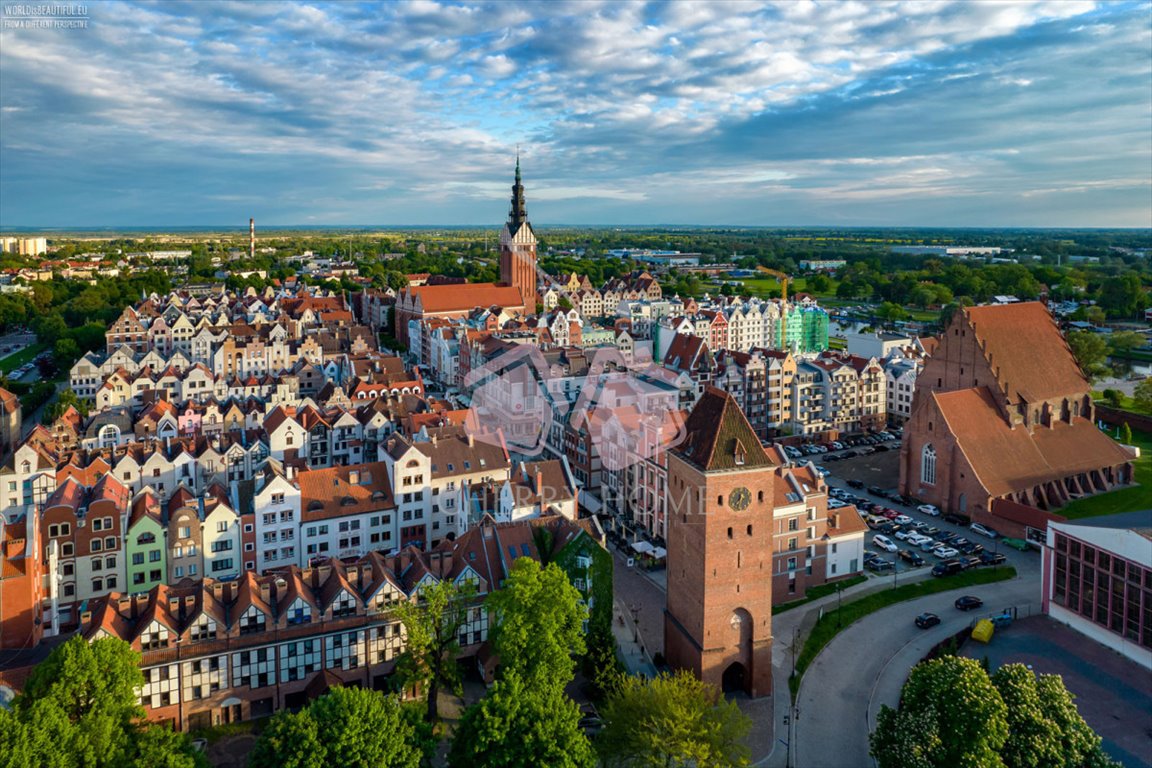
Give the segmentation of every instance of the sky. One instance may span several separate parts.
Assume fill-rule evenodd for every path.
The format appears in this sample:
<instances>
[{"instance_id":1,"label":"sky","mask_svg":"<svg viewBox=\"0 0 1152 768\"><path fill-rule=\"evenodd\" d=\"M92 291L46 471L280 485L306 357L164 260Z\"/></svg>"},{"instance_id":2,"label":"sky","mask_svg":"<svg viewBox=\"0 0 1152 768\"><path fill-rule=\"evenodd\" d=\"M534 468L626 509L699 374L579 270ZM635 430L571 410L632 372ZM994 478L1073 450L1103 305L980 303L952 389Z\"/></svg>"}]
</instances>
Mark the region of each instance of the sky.
<instances>
[{"instance_id":1,"label":"sky","mask_svg":"<svg viewBox=\"0 0 1152 768\"><path fill-rule=\"evenodd\" d=\"M259 225L492 225L505 220L515 156L519 147L530 218L536 225L1152 227L1152 4L1145 2L1034 1L786 2L440 2L421 0L382 3L126 2L87 1L87 29L15 28L6 3L0 31L0 227L245 225L252 215Z\"/></svg>"}]
</instances>

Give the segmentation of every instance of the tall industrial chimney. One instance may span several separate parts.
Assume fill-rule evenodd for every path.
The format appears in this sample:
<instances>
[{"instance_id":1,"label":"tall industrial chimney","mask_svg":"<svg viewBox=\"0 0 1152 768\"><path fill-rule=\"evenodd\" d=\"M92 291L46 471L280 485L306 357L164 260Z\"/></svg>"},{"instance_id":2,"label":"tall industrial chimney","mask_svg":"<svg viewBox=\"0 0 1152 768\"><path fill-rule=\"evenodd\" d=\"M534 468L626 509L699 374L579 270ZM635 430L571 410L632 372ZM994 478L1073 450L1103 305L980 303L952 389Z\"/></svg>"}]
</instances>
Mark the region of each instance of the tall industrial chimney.
<instances>
[{"instance_id":1,"label":"tall industrial chimney","mask_svg":"<svg viewBox=\"0 0 1152 768\"><path fill-rule=\"evenodd\" d=\"M254 218L250 218L250 259L254 260L255 252L255 233Z\"/></svg>"}]
</instances>

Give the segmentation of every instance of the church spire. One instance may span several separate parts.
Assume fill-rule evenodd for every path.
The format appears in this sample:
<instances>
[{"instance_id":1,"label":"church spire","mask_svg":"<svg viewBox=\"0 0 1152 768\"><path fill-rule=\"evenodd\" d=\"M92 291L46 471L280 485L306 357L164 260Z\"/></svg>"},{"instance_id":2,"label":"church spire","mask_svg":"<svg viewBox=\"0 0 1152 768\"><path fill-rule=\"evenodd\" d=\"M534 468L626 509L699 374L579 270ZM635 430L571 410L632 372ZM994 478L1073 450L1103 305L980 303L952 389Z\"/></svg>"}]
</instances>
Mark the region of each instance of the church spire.
<instances>
[{"instance_id":1,"label":"church spire","mask_svg":"<svg viewBox=\"0 0 1152 768\"><path fill-rule=\"evenodd\" d=\"M515 234L523 224L527 223L523 184L522 186L519 154L517 150L515 173L515 180L512 189L511 207L509 215L508 228L510 233Z\"/></svg>"}]
</instances>

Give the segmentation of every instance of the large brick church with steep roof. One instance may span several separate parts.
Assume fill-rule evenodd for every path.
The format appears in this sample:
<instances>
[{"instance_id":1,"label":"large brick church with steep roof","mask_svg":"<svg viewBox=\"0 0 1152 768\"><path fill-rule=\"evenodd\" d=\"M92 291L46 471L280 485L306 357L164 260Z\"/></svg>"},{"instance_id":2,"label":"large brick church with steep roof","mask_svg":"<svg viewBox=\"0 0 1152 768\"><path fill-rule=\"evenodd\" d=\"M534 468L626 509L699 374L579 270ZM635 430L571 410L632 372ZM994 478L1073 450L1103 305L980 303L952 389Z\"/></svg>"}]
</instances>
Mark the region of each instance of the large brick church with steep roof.
<instances>
[{"instance_id":1,"label":"large brick church with steep roof","mask_svg":"<svg viewBox=\"0 0 1152 768\"><path fill-rule=\"evenodd\" d=\"M995 526L996 507L1007 501L1049 513L1078 498L1132 482L1131 454L1095 427L1091 387L1047 308L1037 301L1017 304L965 308L955 314L918 378L900 457L900 492ZM1043 515L1033 515L1036 527L1042 527Z\"/></svg>"},{"instance_id":2,"label":"large brick church with steep roof","mask_svg":"<svg viewBox=\"0 0 1152 768\"><path fill-rule=\"evenodd\" d=\"M500 282L410 286L401 289L397 297L395 312L395 331L397 339L407 344L409 340L409 323L428 317L463 317L476 308L497 306L514 313L528 314L535 311L537 279L537 241L527 217L520 165L517 157L509 217L500 235Z\"/></svg>"},{"instance_id":3,"label":"large brick church with steep roof","mask_svg":"<svg viewBox=\"0 0 1152 768\"><path fill-rule=\"evenodd\" d=\"M665 656L671 666L692 671L699 679L728 691L741 690L755 697L771 693L771 613L773 589L773 488L775 466L736 401L726 392L709 387L688 417L685 441L668 455L668 576L664 631Z\"/></svg>"}]
</instances>

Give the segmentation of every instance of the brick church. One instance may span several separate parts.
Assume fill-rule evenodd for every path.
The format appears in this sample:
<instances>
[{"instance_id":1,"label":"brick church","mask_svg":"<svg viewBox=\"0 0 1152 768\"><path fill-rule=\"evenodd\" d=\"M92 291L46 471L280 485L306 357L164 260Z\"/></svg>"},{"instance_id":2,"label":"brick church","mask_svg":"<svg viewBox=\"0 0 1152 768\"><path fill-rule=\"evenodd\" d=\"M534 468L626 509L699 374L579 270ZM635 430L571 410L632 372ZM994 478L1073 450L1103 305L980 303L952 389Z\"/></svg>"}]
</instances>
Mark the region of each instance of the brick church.
<instances>
[{"instance_id":1,"label":"brick church","mask_svg":"<svg viewBox=\"0 0 1152 768\"><path fill-rule=\"evenodd\" d=\"M408 344L410 321L431 317L464 317L478 307L498 307L513 313L528 314L535 311L537 278L537 242L527 216L519 161L517 157L509 218L500 235L500 282L410 286L400 289L395 306L395 332L398 340Z\"/></svg>"},{"instance_id":2,"label":"brick church","mask_svg":"<svg viewBox=\"0 0 1152 768\"><path fill-rule=\"evenodd\" d=\"M918 379L900 458L900 491L944 509L995 524L995 508L1010 503L1044 511L1056 510L1074 498L1105 491L1132 482L1131 454L1095 427L1091 387L1045 305L1036 302L1009 305L970 307L956 313Z\"/></svg>"},{"instance_id":3,"label":"brick church","mask_svg":"<svg viewBox=\"0 0 1152 768\"><path fill-rule=\"evenodd\" d=\"M668 455L668 576L664 631L664 653L671 667L690 670L702 680L728 691L742 690L755 697L771 694L771 612L773 593L773 484L776 468L736 401L728 393L709 387L686 420L686 439Z\"/></svg>"}]
</instances>

